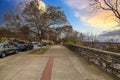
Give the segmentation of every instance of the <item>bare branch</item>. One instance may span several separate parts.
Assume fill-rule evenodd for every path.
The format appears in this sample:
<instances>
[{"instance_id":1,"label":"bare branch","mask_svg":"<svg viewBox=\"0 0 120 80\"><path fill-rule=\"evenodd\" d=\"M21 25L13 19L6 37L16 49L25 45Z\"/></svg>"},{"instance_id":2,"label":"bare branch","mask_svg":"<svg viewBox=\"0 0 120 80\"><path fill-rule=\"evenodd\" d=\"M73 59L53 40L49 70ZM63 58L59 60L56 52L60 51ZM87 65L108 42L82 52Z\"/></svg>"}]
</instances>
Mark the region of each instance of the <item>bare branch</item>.
<instances>
[{"instance_id":1,"label":"bare branch","mask_svg":"<svg viewBox=\"0 0 120 80\"><path fill-rule=\"evenodd\" d=\"M91 0L93 1L90 0L90 5L94 12L95 11L101 9L108 11L106 10L113 12L114 16L118 19L120 20L120 0Z\"/></svg>"}]
</instances>

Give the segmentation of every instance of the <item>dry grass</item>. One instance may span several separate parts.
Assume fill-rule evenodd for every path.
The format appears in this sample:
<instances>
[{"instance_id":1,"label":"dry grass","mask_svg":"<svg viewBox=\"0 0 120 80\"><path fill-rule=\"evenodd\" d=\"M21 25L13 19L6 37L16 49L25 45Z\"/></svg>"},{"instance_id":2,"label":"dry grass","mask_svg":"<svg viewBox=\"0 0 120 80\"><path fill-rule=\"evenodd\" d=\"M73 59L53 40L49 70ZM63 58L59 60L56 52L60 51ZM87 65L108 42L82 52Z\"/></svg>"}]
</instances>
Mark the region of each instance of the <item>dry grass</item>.
<instances>
[{"instance_id":1,"label":"dry grass","mask_svg":"<svg viewBox=\"0 0 120 80\"><path fill-rule=\"evenodd\" d=\"M31 51L29 54L43 54L50 48L52 47L50 46L44 46L46 47L42 47Z\"/></svg>"}]
</instances>

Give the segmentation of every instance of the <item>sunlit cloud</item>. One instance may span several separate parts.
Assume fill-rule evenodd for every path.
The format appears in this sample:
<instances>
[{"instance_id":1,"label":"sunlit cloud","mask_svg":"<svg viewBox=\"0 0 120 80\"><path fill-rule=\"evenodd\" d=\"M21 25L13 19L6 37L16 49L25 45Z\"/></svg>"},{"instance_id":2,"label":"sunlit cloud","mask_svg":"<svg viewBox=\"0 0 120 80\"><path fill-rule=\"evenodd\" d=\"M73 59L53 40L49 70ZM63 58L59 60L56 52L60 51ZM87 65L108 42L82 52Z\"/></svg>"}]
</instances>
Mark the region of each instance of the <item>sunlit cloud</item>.
<instances>
[{"instance_id":1,"label":"sunlit cloud","mask_svg":"<svg viewBox=\"0 0 120 80\"><path fill-rule=\"evenodd\" d=\"M83 21L89 24L93 27L103 28L105 30L110 30L115 28L117 24L116 19L111 12L108 12L105 11L97 13L93 16L88 17L84 16L81 16L82 21Z\"/></svg>"},{"instance_id":2,"label":"sunlit cloud","mask_svg":"<svg viewBox=\"0 0 120 80\"><path fill-rule=\"evenodd\" d=\"M89 7L89 5L88 0L64 0L65 3L70 7L74 9L74 15L77 19L78 18L85 23L94 28L95 27L96 29L96 27L100 29L100 28L104 30L109 30L107 31L114 29L117 24L116 19L113 14L112 12L104 11L100 11L93 14L92 13L88 13ZM104 4L101 5L104 6Z\"/></svg>"}]
</instances>

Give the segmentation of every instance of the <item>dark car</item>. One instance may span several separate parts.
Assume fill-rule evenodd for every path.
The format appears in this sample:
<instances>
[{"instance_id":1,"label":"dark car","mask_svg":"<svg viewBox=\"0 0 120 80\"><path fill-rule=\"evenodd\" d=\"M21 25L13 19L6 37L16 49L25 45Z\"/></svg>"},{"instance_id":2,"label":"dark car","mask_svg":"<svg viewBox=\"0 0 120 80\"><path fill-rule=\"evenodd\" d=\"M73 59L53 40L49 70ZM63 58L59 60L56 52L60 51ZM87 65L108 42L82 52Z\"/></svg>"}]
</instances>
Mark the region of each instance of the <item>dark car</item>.
<instances>
[{"instance_id":1,"label":"dark car","mask_svg":"<svg viewBox=\"0 0 120 80\"><path fill-rule=\"evenodd\" d=\"M2 58L9 54L16 53L18 52L18 49L13 45L12 45L5 43L0 43L0 57L2 57Z\"/></svg>"},{"instance_id":2,"label":"dark car","mask_svg":"<svg viewBox=\"0 0 120 80\"><path fill-rule=\"evenodd\" d=\"M25 42L19 41L14 41L14 45L18 48L19 51L22 51L25 50L23 51L27 50L27 44Z\"/></svg>"},{"instance_id":3,"label":"dark car","mask_svg":"<svg viewBox=\"0 0 120 80\"><path fill-rule=\"evenodd\" d=\"M17 47L19 51L24 51L33 49L33 47L32 43L31 43L27 41L14 41L14 45Z\"/></svg>"},{"instance_id":4,"label":"dark car","mask_svg":"<svg viewBox=\"0 0 120 80\"><path fill-rule=\"evenodd\" d=\"M32 43L30 42L26 42L27 46L27 50L32 50L34 48Z\"/></svg>"}]
</instances>

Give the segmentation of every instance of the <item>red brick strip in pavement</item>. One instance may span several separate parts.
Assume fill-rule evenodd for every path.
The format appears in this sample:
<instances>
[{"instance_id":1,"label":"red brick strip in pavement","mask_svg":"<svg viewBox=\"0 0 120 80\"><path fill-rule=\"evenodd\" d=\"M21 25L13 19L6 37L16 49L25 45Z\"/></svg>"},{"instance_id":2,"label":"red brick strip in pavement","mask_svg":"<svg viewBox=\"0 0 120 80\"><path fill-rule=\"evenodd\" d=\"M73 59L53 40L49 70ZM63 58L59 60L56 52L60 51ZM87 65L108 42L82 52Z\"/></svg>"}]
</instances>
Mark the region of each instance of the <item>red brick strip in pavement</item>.
<instances>
[{"instance_id":1,"label":"red brick strip in pavement","mask_svg":"<svg viewBox=\"0 0 120 80\"><path fill-rule=\"evenodd\" d=\"M54 58L53 57L49 57L49 58L48 62L44 70L40 80L51 80L51 76L53 64Z\"/></svg>"}]
</instances>

